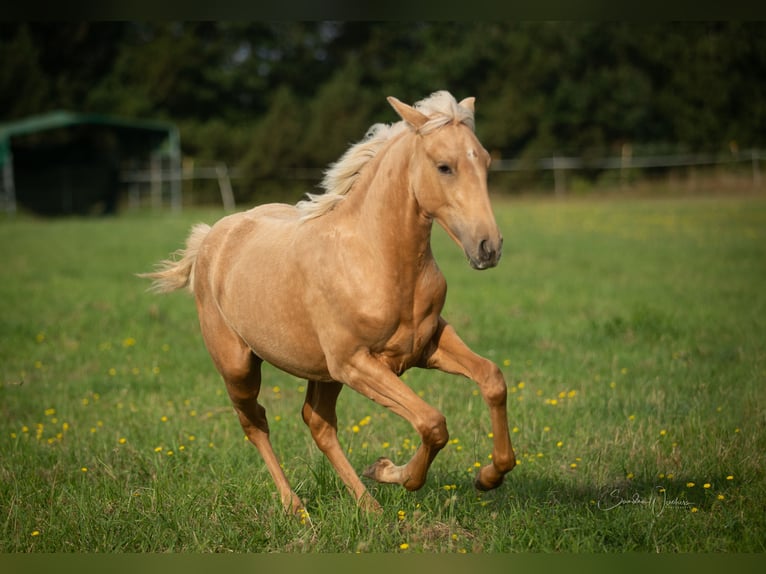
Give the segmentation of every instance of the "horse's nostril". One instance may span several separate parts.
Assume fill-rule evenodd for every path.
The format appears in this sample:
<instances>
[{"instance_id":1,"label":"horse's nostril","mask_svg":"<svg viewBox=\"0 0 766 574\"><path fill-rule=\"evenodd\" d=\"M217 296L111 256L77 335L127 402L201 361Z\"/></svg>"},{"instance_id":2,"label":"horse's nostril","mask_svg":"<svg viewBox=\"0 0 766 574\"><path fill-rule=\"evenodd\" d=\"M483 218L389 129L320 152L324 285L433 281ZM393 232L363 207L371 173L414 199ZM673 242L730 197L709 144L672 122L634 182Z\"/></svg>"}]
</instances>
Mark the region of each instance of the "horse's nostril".
<instances>
[{"instance_id":1,"label":"horse's nostril","mask_svg":"<svg viewBox=\"0 0 766 574\"><path fill-rule=\"evenodd\" d=\"M491 259L494 255L495 251L494 250L486 239L485 239L480 242L480 252L484 259Z\"/></svg>"}]
</instances>

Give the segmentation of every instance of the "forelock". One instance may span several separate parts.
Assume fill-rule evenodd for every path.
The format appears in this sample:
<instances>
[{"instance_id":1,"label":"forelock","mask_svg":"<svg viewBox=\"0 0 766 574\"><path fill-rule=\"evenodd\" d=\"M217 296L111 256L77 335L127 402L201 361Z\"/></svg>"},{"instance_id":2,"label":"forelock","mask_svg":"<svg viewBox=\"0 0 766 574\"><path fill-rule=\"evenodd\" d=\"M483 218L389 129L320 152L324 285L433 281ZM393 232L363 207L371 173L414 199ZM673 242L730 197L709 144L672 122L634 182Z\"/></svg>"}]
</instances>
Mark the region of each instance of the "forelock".
<instances>
[{"instance_id":1,"label":"forelock","mask_svg":"<svg viewBox=\"0 0 766 574\"><path fill-rule=\"evenodd\" d=\"M460 105L452 95L446 91L438 91L430 96L414 104L415 108L430 118L419 130L421 133L426 134L452 122L463 123L473 131L475 130L474 114L472 110Z\"/></svg>"}]
</instances>

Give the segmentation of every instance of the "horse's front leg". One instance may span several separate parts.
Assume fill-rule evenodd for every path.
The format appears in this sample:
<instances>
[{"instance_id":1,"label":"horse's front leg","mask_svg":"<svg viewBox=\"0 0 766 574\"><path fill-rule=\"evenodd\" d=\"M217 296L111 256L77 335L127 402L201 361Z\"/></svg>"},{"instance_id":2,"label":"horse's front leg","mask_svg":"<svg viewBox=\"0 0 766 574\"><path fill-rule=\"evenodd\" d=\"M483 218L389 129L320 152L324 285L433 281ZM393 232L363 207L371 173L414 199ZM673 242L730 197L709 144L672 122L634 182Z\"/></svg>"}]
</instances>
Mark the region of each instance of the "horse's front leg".
<instances>
[{"instance_id":1,"label":"horse's front leg","mask_svg":"<svg viewBox=\"0 0 766 574\"><path fill-rule=\"evenodd\" d=\"M502 373L496 364L474 353L459 337L452 326L440 318L440 324L432 340L432 346L427 350L422 366L441 370L453 374L459 374L474 380L479 386L482 396L490 411L493 442L492 463L481 468L475 482L476 487L481 490L488 490L498 487L502 482L505 474L512 470L516 463L515 456L511 443L507 418L507 387Z\"/></svg>"},{"instance_id":2,"label":"horse's front leg","mask_svg":"<svg viewBox=\"0 0 766 574\"><path fill-rule=\"evenodd\" d=\"M386 458L380 458L363 472L364 476L383 483L392 483L402 485L408 490L418 490L425 482L429 468L437 453L448 443L448 434L445 417L436 409L425 402L383 363L365 351L360 351L349 360L338 366L336 371L331 374L358 392L407 420L419 434L421 438L421 444L413 456L405 465L399 466Z\"/></svg>"}]
</instances>

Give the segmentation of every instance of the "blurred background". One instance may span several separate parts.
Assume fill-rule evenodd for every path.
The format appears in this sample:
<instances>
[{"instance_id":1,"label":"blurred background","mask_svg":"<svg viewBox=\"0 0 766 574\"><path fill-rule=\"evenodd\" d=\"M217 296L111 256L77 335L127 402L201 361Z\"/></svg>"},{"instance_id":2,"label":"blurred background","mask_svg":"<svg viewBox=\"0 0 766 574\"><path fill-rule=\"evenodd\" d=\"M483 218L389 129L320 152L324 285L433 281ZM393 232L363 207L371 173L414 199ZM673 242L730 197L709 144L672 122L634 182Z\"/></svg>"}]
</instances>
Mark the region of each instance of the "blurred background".
<instances>
[{"instance_id":1,"label":"blurred background","mask_svg":"<svg viewBox=\"0 0 766 574\"><path fill-rule=\"evenodd\" d=\"M275 200L294 202L316 187L323 170L374 123L398 120L384 98L391 94L411 104L439 89L477 98L477 134L495 159L489 182L494 193L563 195L650 190L655 193L761 189L760 166L766 131L766 23L756 22L623 23L619 22L500 22L495 23L409 22L0 22L0 208L41 213L114 213L122 209L180 209L185 205L216 204L232 209Z\"/></svg>"}]
</instances>

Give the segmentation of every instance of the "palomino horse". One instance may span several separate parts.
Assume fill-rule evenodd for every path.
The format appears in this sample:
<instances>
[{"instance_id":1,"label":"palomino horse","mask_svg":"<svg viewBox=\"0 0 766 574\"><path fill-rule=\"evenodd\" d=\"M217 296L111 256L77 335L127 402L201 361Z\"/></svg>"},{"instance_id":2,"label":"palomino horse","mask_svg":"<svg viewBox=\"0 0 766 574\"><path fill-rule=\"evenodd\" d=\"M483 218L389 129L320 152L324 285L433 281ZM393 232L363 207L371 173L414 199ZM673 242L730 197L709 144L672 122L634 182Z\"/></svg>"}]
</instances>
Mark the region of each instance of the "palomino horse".
<instances>
[{"instance_id":1,"label":"palomino horse","mask_svg":"<svg viewBox=\"0 0 766 574\"><path fill-rule=\"evenodd\" d=\"M483 491L497 487L515 464L506 415L507 387L498 366L472 352L440 314L446 297L446 282L433 257L429 240L435 219L463 249L473 269L493 268L500 260L502 241L489 200L486 181L490 157L474 135L474 97L458 102L447 92L438 92L412 107L392 97L387 100L403 120L391 125L378 124L327 171L323 184L325 191L295 205L269 204L223 218L211 227L200 223L192 229L185 248L144 276L154 280L153 289L163 293L188 286L195 296L202 335L249 440L259 449L287 511L302 512L302 503L290 486L270 443L265 409L258 402L263 360L308 382L302 416L313 438L362 508L379 508L344 454L337 437L336 401L344 384L409 421L423 441L409 462L401 466L381 457L363 472L365 477L415 490L424 485L428 468L448 439L445 417L404 384L398 376L411 367L433 368L474 379L489 409L494 442L491 463L481 468L474 484Z\"/></svg>"}]
</instances>

